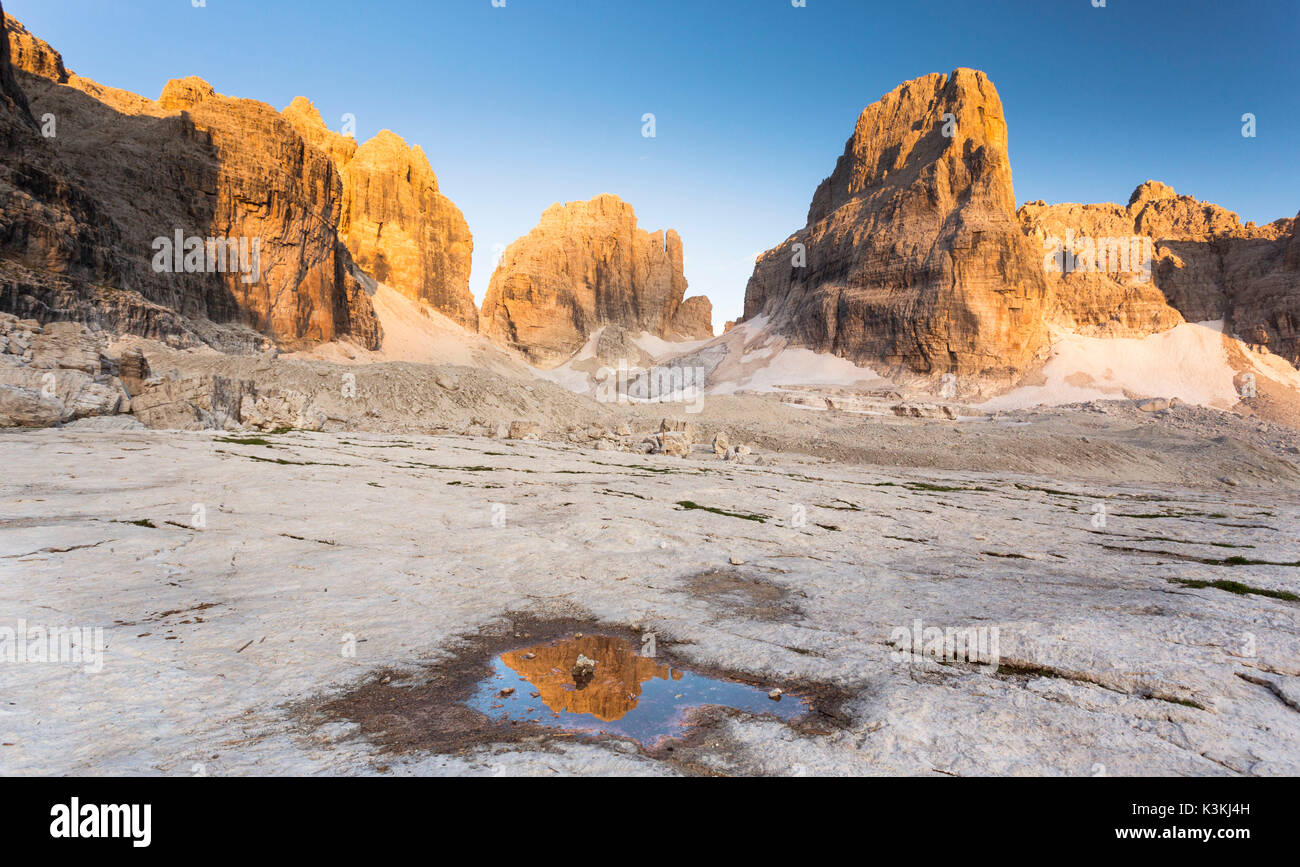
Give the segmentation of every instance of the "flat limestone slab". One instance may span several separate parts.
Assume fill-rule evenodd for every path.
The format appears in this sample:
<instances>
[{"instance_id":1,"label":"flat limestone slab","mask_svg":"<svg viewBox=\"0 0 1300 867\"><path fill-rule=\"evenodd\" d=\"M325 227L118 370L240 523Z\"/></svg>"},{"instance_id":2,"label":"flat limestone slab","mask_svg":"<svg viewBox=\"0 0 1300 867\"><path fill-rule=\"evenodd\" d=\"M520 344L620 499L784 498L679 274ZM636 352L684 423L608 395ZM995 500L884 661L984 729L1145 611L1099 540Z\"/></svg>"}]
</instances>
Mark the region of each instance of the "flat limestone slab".
<instances>
[{"instance_id":1,"label":"flat limestone slab","mask_svg":"<svg viewBox=\"0 0 1300 867\"><path fill-rule=\"evenodd\" d=\"M417 675L508 615L568 618L650 631L681 660L757 680L831 685L849 696L827 734L804 734L773 719L731 715L690 752L694 767L739 774L1300 774L1300 603L1263 594L1300 594L1300 567L1300 545L1300 495L1060 482L1024 476L851 467L786 455L767 466L586 450L563 445L468 438L299 433L250 437L143 431L44 430L0 433L0 628L27 625L101 627L106 647L99 672L68 662L7 662L0 647L0 774L326 774L681 773L684 767L615 739L479 745L451 754L385 752L347 723L311 724L297 709L336 696L385 669ZM997 629L997 667L899 653L896 635L917 627Z\"/></svg>"}]
</instances>

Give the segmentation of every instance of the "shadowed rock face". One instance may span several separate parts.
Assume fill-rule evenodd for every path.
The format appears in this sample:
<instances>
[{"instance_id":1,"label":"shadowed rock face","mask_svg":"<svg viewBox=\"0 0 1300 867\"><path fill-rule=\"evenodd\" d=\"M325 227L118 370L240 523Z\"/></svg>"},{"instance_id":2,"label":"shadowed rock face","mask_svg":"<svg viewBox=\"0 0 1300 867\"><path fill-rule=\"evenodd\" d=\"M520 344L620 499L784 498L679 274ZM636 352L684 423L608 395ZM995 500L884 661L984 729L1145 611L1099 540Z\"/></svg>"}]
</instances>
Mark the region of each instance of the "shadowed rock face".
<instances>
[{"instance_id":1,"label":"shadowed rock face","mask_svg":"<svg viewBox=\"0 0 1300 867\"><path fill-rule=\"evenodd\" d=\"M291 350L347 335L371 349L379 346L379 327L350 255L338 236L343 188L329 156L309 145L274 109L259 102L222 97L200 78L170 81L157 102L64 72L56 52L15 25L8 33L28 68L15 76L36 118L50 115L57 121L57 135L6 147L6 162L35 149L43 154L49 179L42 191L45 201L85 199L80 213L69 220L24 219L30 231L5 238L4 255L34 272L23 285L6 284L3 299L6 309L40 318L77 318L152 336L171 336L206 322L243 323ZM186 237L257 240L259 247L257 280L227 263L224 270L166 274L155 269L155 238L173 238L178 230ZM51 224L68 237L47 237L37 258L32 227ZM85 270L83 285L68 284L50 275L71 275ZM100 244L78 243L76 235L91 233ZM22 206L8 202L5 216ZM192 321L179 324L177 314Z\"/></svg>"},{"instance_id":2,"label":"shadowed rock face","mask_svg":"<svg viewBox=\"0 0 1300 867\"><path fill-rule=\"evenodd\" d=\"M342 176L344 201L340 231L355 260L368 274L412 299L428 304L470 330L477 330L478 314L469 285L473 240L465 219L453 202L439 192L437 179L421 147L408 147L403 139L386 129L358 148L354 139L327 130L317 110L304 97L298 97L282 113L308 141L327 153Z\"/></svg>"},{"instance_id":3,"label":"shadowed rock face","mask_svg":"<svg viewBox=\"0 0 1300 867\"><path fill-rule=\"evenodd\" d=\"M1049 318L1055 323L1079 332L1115 336L1142 336L1167 329L1183 321L1227 320L1228 329L1250 343L1264 344L1293 363L1300 363L1300 250L1296 238L1296 220L1282 219L1266 225L1242 224L1238 215L1219 206L1176 193L1170 186L1149 180L1134 191L1127 206L1110 203L1048 205L1040 201L1025 204L1018 213L1022 227L1047 258L1047 239L1090 239L1136 237L1149 240L1152 252L1151 280L1144 283L1118 274L1094 272L1049 273Z\"/></svg>"},{"instance_id":4,"label":"shadowed rock face","mask_svg":"<svg viewBox=\"0 0 1300 867\"><path fill-rule=\"evenodd\" d=\"M683 272L683 246L675 231L649 233L639 228L632 206L611 195L601 195L589 201L554 205L545 211L537 227L507 248L491 280L482 308L480 329L496 341L519 350L537 364L558 364L582 347L592 333L607 324L619 325L634 333L645 331L669 339L694 339L711 336L711 307L705 298L683 300L687 285Z\"/></svg>"},{"instance_id":5,"label":"shadowed rock face","mask_svg":"<svg viewBox=\"0 0 1300 867\"><path fill-rule=\"evenodd\" d=\"M670 325L670 337L692 340L705 338L713 336L712 317L713 313L711 301L705 296L693 296L684 299L674 315Z\"/></svg>"},{"instance_id":6,"label":"shadowed rock face","mask_svg":"<svg viewBox=\"0 0 1300 867\"><path fill-rule=\"evenodd\" d=\"M125 320L133 320L145 330L163 318L144 305L118 299L95 298L103 293L96 286L116 282L119 270L115 252L120 244L120 236L87 190L72 178L70 172L41 131L40 112L34 118L27 95L19 85L19 77L28 78L15 70L12 60L66 79L61 58L10 18L5 18L8 38L0 42L0 308L28 318L45 320L74 317L102 309Z\"/></svg>"},{"instance_id":7,"label":"shadowed rock face","mask_svg":"<svg viewBox=\"0 0 1300 867\"><path fill-rule=\"evenodd\" d=\"M815 192L806 227L759 258L746 292L745 319L765 314L797 344L898 371L1006 376L1029 365L1046 343L1041 313L1047 288L1037 256L1017 225L1002 103L984 73L960 68L950 75L934 74L905 83L863 111L834 171Z\"/></svg>"}]
</instances>

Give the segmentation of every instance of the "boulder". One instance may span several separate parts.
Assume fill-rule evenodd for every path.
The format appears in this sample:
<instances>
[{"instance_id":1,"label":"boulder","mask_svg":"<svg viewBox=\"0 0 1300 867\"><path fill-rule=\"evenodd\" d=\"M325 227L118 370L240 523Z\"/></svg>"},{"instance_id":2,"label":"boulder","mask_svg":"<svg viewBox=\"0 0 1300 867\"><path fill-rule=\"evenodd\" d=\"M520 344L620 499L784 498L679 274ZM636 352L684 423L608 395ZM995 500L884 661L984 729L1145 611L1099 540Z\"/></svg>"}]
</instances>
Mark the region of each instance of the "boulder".
<instances>
[{"instance_id":1,"label":"boulder","mask_svg":"<svg viewBox=\"0 0 1300 867\"><path fill-rule=\"evenodd\" d=\"M681 419L677 419L663 418L660 424L659 432L673 432L682 434L690 443L694 443L697 439L698 432L696 426L691 422Z\"/></svg>"},{"instance_id":2,"label":"boulder","mask_svg":"<svg viewBox=\"0 0 1300 867\"><path fill-rule=\"evenodd\" d=\"M241 398L238 421L245 427L262 431L290 429L318 431L323 429L327 418L323 412L314 408L310 396L293 390L283 389L272 389L264 391L244 393Z\"/></svg>"},{"instance_id":3,"label":"boulder","mask_svg":"<svg viewBox=\"0 0 1300 867\"><path fill-rule=\"evenodd\" d=\"M519 420L511 423L508 430L507 438L513 440L520 440L528 438L540 438L542 431L542 426L535 422Z\"/></svg>"},{"instance_id":4,"label":"boulder","mask_svg":"<svg viewBox=\"0 0 1300 867\"><path fill-rule=\"evenodd\" d=\"M654 447L651 453L664 454L680 457L686 457L691 454L692 446L692 441L686 433L679 431L665 431L655 435L652 439Z\"/></svg>"},{"instance_id":5,"label":"boulder","mask_svg":"<svg viewBox=\"0 0 1300 867\"><path fill-rule=\"evenodd\" d=\"M33 336L30 346L32 353L31 365L36 368L77 370L93 376L101 373L101 354L104 344L103 338L98 338L82 325L71 322L52 322L45 326L40 333Z\"/></svg>"},{"instance_id":6,"label":"boulder","mask_svg":"<svg viewBox=\"0 0 1300 867\"><path fill-rule=\"evenodd\" d=\"M256 394L253 382L212 375L179 379L152 380L131 402L132 412L143 424L152 429L205 430L239 429L241 410L245 396Z\"/></svg>"},{"instance_id":7,"label":"boulder","mask_svg":"<svg viewBox=\"0 0 1300 867\"><path fill-rule=\"evenodd\" d=\"M39 389L24 388L0 383L0 427L47 427L55 425L61 421L65 410L63 403L53 396L44 393Z\"/></svg>"},{"instance_id":8,"label":"boulder","mask_svg":"<svg viewBox=\"0 0 1300 867\"><path fill-rule=\"evenodd\" d=\"M42 369L26 366L0 368L0 384L16 390L8 399L10 411L27 420L10 426L39 426L31 420L45 417L49 408L56 407L59 414L48 424L57 424L91 416L112 415L125 411L129 405L129 397L116 378L106 376L94 377L80 370L62 369ZM34 400L33 394L39 398L28 410L22 411L15 409L21 402Z\"/></svg>"}]
</instances>

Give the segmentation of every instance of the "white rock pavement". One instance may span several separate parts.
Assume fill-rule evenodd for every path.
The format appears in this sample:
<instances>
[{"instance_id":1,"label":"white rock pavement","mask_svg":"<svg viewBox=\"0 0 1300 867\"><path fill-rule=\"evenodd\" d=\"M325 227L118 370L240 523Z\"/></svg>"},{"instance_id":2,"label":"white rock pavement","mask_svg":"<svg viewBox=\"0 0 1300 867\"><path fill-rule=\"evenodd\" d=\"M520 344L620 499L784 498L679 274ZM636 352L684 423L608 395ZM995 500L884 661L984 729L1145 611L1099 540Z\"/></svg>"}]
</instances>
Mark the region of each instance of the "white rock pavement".
<instances>
[{"instance_id":1,"label":"white rock pavement","mask_svg":"<svg viewBox=\"0 0 1300 867\"><path fill-rule=\"evenodd\" d=\"M103 627L106 646L101 672L67 662L0 662L0 774L679 773L683 768L620 741L559 739L543 744L484 744L454 755L385 753L346 724L311 725L294 708L341 693L386 667L413 673L455 652L457 640L514 613L574 617L655 631L659 644L689 663L789 685L829 683L850 695L829 734L803 733L770 718L731 716L693 756L714 771L738 774L1282 775L1300 773L1300 602L1237 590L1300 594L1300 567L1300 553L1300 494L1080 485L1023 477L869 469L790 457L762 467L718 461L707 443L689 458L619 454L540 442L297 432L255 439L214 434L71 428L0 433L0 624ZM890 635L920 619L925 626L998 628L999 670L898 655ZM719 569L743 578L728 592L701 592L695 575ZM339 652L344 635L357 637L355 658ZM756 579L769 593L747 597L743 584ZM1186 583L1237 581L1227 589Z\"/></svg>"}]
</instances>

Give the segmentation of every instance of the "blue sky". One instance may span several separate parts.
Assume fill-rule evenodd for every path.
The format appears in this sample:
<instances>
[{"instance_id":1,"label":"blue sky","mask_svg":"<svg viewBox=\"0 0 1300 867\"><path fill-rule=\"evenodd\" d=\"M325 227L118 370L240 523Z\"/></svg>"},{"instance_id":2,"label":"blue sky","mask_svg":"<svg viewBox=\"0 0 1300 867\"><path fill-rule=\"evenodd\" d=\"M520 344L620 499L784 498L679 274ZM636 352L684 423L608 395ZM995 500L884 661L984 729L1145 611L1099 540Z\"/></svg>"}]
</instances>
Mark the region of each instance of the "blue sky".
<instances>
[{"instance_id":1,"label":"blue sky","mask_svg":"<svg viewBox=\"0 0 1300 867\"><path fill-rule=\"evenodd\" d=\"M356 115L359 140L388 127L427 151L443 191L463 209L477 244L471 286L480 302L489 280L493 249L528 232L548 205L613 192L634 205L643 229L676 228L684 239L690 294L707 294L715 303L715 327L740 314L753 256L802 226L813 190L832 169L861 109L904 80L965 65L985 70L1000 91L1009 124L1012 167L1018 201L1122 201L1149 177L1263 223L1300 211L1300 3L1295 0L1107 0L1105 9L1088 0L809 0L803 9L786 0L507 0L503 9L486 0L209 0L199 9L188 0L5 0L5 9L62 52L69 67L99 82L156 97L168 78L199 74L223 93L285 106L297 94L308 96L337 129L345 112ZM1257 115L1257 137L1243 138L1241 115ZM643 138L641 117L656 114L657 137Z\"/></svg>"}]
</instances>

